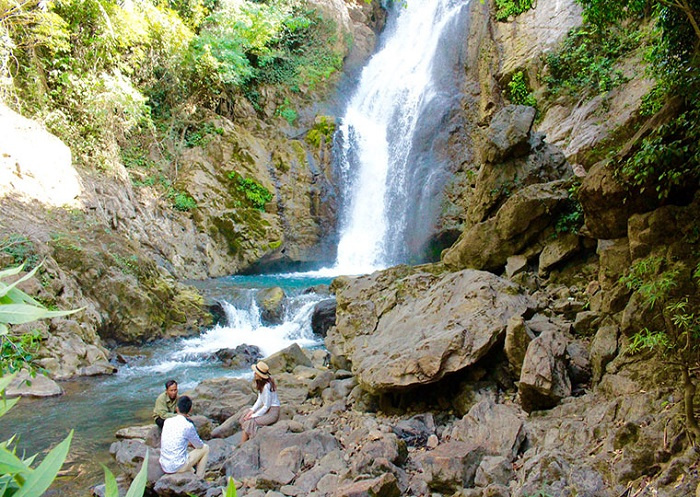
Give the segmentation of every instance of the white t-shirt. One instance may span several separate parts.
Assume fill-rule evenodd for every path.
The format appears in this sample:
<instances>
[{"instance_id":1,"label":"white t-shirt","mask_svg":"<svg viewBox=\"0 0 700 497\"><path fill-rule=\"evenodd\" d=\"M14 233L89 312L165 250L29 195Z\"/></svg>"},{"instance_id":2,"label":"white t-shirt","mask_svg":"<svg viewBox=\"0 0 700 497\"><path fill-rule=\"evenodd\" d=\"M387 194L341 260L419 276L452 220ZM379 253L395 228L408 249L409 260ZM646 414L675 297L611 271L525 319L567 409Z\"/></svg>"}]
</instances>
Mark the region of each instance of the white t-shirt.
<instances>
[{"instance_id":1,"label":"white t-shirt","mask_svg":"<svg viewBox=\"0 0 700 497\"><path fill-rule=\"evenodd\" d=\"M259 417L263 415L268 411L270 407L280 407L280 402L276 391L271 391L270 383L266 383L263 389L263 391L258 394L258 397L251 409L253 413L251 417Z\"/></svg>"},{"instance_id":2,"label":"white t-shirt","mask_svg":"<svg viewBox=\"0 0 700 497\"><path fill-rule=\"evenodd\" d=\"M179 414L173 417L165 419L161 436L161 451L159 460L161 467L165 473L176 473L188 460L188 455L187 450L189 442L196 448L200 448L204 445L197 432L194 424L183 415Z\"/></svg>"}]
</instances>

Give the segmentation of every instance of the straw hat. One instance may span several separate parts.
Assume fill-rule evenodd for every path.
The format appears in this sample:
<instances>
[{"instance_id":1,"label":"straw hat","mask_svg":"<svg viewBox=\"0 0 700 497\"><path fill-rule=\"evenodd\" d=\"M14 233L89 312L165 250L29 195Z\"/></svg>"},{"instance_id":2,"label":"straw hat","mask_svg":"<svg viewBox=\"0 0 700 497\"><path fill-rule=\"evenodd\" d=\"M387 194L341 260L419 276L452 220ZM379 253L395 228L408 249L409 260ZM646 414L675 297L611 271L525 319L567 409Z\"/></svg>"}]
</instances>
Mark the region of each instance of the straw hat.
<instances>
[{"instance_id":1,"label":"straw hat","mask_svg":"<svg viewBox=\"0 0 700 497\"><path fill-rule=\"evenodd\" d=\"M250 368L259 376L264 379L270 379L270 374L268 365L264 361L260 361Z\"/></svg>"}]
</instances>

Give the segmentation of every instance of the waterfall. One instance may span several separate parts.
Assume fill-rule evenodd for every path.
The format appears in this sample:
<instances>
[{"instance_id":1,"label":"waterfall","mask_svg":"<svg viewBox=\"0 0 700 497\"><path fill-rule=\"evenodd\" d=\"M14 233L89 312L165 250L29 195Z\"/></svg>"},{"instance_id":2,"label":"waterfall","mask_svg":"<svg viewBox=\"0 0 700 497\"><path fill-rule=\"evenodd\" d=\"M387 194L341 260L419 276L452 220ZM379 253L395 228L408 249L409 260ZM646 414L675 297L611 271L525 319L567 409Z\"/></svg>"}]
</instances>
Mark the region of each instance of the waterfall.
<instances>
[{"instance_id":1,"label":"waterfall","mask_svg":"<svg viewBox=\"0 0 700 497\"><path fill-rule=\"evenodd\" d=\"M463 46L468 0L410 0L393 4L379 49L362 71L357 88L349 102L339 126L336 155L343 182L344 212L341 216L336 271L345 274L360 274L420 258L433 231L439 209L446 165L436 157L432 144L442 129L447 116L458 103L456 99L460 57L453 52Z\"/></svg>"}]
</instances>

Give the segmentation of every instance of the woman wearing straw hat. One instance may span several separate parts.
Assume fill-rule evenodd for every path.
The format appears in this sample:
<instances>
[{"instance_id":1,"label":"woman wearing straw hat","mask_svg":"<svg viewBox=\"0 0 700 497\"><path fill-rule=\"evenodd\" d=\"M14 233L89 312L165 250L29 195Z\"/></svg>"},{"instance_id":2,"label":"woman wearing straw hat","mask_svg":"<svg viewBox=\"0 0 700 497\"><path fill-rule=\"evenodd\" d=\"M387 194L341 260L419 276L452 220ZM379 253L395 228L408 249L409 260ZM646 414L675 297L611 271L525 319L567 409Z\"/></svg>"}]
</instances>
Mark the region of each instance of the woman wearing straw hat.
<instances>
[{"instance_id":1,"label":"woman wearing straw hat","mask_svg":"<svg viewBox=\"0 0 700 497\"><path fill-rule=\"evenodd\" d=\"M279 419L280 407L280 403L276 389L276 385L270 374L268 365L261 361L251 367L254 373L254 382L258 395L256 402L242 417L240 421L243 431L241 443L245 442L249 439L254 437L259 427L273 424Z\"/></svg>"}]
</instances>

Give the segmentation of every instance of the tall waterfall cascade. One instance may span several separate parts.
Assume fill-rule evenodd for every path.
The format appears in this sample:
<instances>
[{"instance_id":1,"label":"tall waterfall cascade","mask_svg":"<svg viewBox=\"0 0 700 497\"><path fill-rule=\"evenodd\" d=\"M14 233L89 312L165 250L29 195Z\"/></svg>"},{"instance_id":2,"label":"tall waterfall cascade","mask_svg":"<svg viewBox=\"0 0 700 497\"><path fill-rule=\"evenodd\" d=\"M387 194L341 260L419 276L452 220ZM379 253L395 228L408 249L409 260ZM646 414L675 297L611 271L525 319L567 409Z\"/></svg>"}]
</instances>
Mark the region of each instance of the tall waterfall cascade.
<instances>
[{"instance_id":1,"label":"tall waterfall cascade","mask_svg":"<svg viewBox=\"0 0 700 497\"><path fill-rule=\"evenodd\" d=\"M339 226L339 241L335 272L342 274L362 274L420 258L433 232L439 212L446 171L445 161L438 159L433 146L452 110L459 104L457 79L464 70L459 68L460 56L465 37L468 0L411 0L394 3L377 52L362 71L357 87L340 122L335 153L342 177L344 204Z\"/></svg>"}]
</instances>

